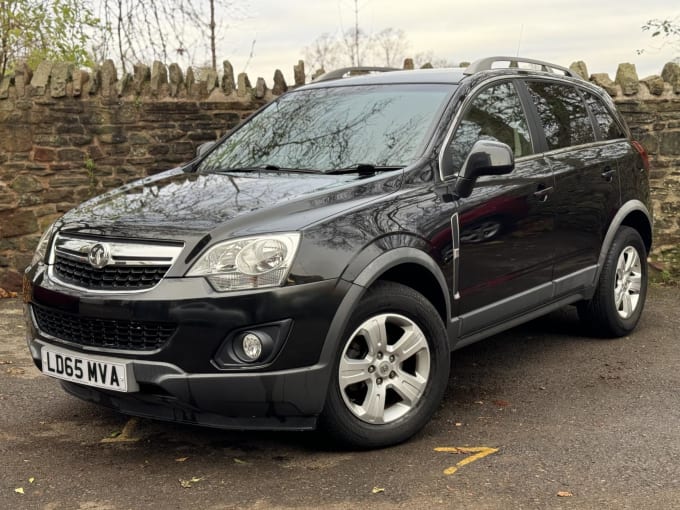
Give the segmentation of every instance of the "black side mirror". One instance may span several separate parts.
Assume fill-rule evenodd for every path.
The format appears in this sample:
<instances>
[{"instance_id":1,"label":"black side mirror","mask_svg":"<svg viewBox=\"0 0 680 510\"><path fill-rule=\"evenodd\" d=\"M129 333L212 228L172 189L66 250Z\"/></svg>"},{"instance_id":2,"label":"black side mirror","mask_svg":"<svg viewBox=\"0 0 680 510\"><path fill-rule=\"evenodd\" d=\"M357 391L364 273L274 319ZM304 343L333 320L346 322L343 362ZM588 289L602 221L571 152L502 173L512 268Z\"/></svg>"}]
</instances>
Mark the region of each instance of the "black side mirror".
<instances>
[{"instance_id":1,"label":"black side mirror","mask_svg":"<svg viewBox=\"0 0 680 510\"><path fill-rule=\"evenodd\" d=\"M484 175L502 175L510 173L514 168L514 155L510 147L506 144L500 142L487 140L478 140L473 146L466 160L456 181L455 187L455 191L458 196L462 198L470 196L477 178Z\"/></svg>"}]
</instances>

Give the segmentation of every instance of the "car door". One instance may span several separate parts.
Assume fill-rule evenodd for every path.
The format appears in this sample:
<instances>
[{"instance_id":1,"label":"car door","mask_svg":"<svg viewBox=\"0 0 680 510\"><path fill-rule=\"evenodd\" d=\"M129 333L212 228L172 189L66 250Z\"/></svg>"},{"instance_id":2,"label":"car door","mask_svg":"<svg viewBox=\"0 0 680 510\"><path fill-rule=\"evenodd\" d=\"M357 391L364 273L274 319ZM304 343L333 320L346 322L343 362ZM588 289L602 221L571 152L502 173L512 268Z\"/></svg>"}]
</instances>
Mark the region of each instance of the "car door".
<instances>
[{"instance_id":1,"label":"car door","mask_svg":"<svg viewBox=\"0 0 680 510\"><path fill-rule=\"evenodd\" d=\"M618 171L620 191L620 204L622 205L631 200L639 199L641 190L646 197L645 202L649 201L649 188L647 174L645 170L645 163L641 160L641 156L638 142L631 143L622 124L615 113L615 106L608 95L594 93L590 91L582 91L594 120L598 138L606 149L610 160L616 164Z\"/></svg>"},{"instance_id":2,"label":"car door","mask_svg":"<svg viewBox=\"0 0 680 510\"><path fill-rule=\"evenodd\" d=\"M608 226L620 203L618 170L616 160L612 156L613 144L597 140L595 128L581 92L572 84L551 80L527 79L527 88L543 127L546 145L545 157L553 172L555 180L555 191L552 198L555 216L554 246L557 251L553 273L557 295L572 291L574 287L592 280L602 244Z\"/></svg>"},{"instance_id":3,"label":"car door","mask_svg":"<svg viewBox=\"0 0 680 510\"><path fill-rule=\"evenodd\" d=\"M515 156L515 168L509 175L479 177L470 197L457 199L456 213L451 220L454 255L453 265L454 311L460 318L462 337L482 331L536 306L550 297L552 266L554 251L551 241L554 219L552 210L547 206L554 184L551 170L540 154L535 154L532 131L513 80L504 79L479 89L463 107L450 140L442 154L451 160L441 168L452 168L451 175L443 175L442 187L451 185L476 140L485 139L500 141L510 146Z\"/></svg>"}]
</instances>

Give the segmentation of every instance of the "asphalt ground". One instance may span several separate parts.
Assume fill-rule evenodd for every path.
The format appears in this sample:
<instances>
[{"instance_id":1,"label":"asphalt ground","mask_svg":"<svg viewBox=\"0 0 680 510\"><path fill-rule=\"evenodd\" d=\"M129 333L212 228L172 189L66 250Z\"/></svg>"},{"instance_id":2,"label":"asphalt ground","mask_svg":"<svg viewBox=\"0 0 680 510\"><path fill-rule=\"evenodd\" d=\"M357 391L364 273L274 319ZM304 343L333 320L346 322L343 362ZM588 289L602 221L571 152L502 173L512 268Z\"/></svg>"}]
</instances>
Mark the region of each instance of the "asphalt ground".
<instances>
[{"instance_id":1,"label":"asphalt ground","mask_svg":"<svg viewBox=\"0 0 680 510\"><path fill-rule=\"evenodd\" d=\"M518 509L587 508L680 509L680 288L655 287L650 290L646 309L638 329L626 339L604 340L585 337L573 309L567 308L454 353L448 391L437 415L423 431L403 445L377 451L357 452L339 450L321 433L259 433L229 432L126 417L66 395L57 381L39 374L27 352L21 305L17 299L0 299L0 509L134 509L405 508Z\"/></svg>"}]
</instances>

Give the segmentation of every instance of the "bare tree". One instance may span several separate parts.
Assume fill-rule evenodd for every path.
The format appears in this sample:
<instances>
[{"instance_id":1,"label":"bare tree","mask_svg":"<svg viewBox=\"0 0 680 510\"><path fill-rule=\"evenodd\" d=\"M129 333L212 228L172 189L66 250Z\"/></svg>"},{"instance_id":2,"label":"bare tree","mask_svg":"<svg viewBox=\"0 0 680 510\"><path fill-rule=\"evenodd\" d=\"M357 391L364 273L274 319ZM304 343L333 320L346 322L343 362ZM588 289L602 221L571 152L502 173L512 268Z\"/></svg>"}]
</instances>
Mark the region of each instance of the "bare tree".
<instances>
[{"instance_id":1,"label":"bare tree","mask_svg":"<svg viewBox=\"0 0 680 510\"><path fill-rule=\"evenodd\" d=\"M360 28L359 17L360 8L358 0L353 0L354 26L334 36L325 33L320 36L310 45L303 49L306 66L312 73L320 69L329 70L340 67L370 65L392 67L400 66L404 59L409 44L403 29L387 28L375 33L367 33ZM442 59L436 59L438 65L446 62ZM434 58L430 57L427 61L435 65Z\"/></svg>"},{"instance_id":2,"label":"bare tree","mask_svg":"<svg viewBox=\"0 0 680 510\"><path fill-rule=\"evenodd\" d=\"M436 68L450 67L454 67L458 66L449 60L439 56L436 56L431 50L424 52L419 52L413 56L414 64L416 68L422 67L424 65L429 64Z\"/></svg>"},{"instance_id":3,"label":"bare tree","mask_svg":"<svg viewBox=\"0 0 680 510\"><path fill-rule=\"evenodd\" d=\"M398 66L403 62L408 44L404 31L400 29L387 28L373 35L371 42L375 53L381 55L380 62L383 65L390 67Z\"/></svg>"},{"instance_id":4,"label":"bare tree","mask_svg":"<svg viewBox=\"0 0 680 510\"><path fill-rule=\"evenodd\" d=\"M339 42L337 38L325 32L317 38L311 45L304 48L303 52L307 69L311 71L320 69L329 70L344 65L341 61L342 57L341 52L338 47Z\"/></svg>"},{"instance_id":5,"label":"bare tree","mask_svg":"<svg viewBox=\"0 0 680 510\"><path fill-rule=\"evenodd\" d=\"M402 49L407 47L404 32L400 30L386 29L374 35L367 34L359 29L358 34L353 27L338 36L335 36L325 33L318 37L311 45L304 48L303 53L305 58L306 68L312 71L322 68L328 70L335 68L350 66L373 65L388 66L397 65L400 58L404 58Z\"/></svg>"},{"instance_id":6,"label":"bare tree","mask_svg":"<svg viewBox=\"0 0 680 510\"><path fill-rule=\"evenodd\" d=\"M354 66L361 66L367 63L367 61L372 60L368 54L370 50L371 46L370 40L371 36L359 28L353 27L342 33L339 39L341 51L349 58L349 65Z\"/></svg>"},{"instance_id":7,"label":"bare tree","mask_svg":"<svg viewBox=\"0 0 680 510\"><path fill-rule=\"evenodd\" d=\"M194 63L197 57L209 53L211 66L216 70L218 34L226 32L229 21L244 17L247 4L233 0L209 0L200 2L195 0L89 0L99 7L97 13L104 22L108 30L94 34L93 50L98 60L116 54L123 71L136 62L157 59L167 62L172 54L176 54L187 59L189 63Z\"/></svg>"},{"instance_id":8,"label":"bare tree","mask_svg":"<svg viewBox=\"0 0 680 510\"><path fill-rule=\"evenodd\" d=\"M401 67L410 43L402 29L388 28L372 34L365 34L360 28L358 34L353 27L339 35L323 34L303 49L306 67L311 73L322 68L327 71L342 67L367 65L374 66ZM417 67L429 63L434 67L449 67L453 65L444 58L436 57L433 51L417 53L414 58Z\"/></svg>"}]
</instances>

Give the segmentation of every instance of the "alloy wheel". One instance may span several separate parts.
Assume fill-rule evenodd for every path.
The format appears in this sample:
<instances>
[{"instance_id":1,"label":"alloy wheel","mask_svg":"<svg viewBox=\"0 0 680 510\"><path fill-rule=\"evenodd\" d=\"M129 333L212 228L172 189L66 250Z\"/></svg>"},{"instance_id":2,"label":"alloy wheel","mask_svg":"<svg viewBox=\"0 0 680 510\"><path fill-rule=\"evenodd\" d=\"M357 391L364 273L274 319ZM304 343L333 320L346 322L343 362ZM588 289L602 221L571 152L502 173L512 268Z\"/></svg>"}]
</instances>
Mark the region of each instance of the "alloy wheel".
<instances>
[{"instance_id":1,"label":"alloy wheel","mask_svg":"<svg viewBox=\"0 0 680 510\"><path fill-rule=\"evenodd\" d=\"M638 252L633 246L627 246L620 254L617 262L616 271L616 277L614 293L616 310L621 318L627 319L634 313L637 308L640 298L642 278L642 270L640 257Z\"/></svg>"},{"instance_id":2,"label":"alloy wheel","mask_svg":"<svg viewBox=\"0 0 680 510\"><path fill-rule=\"evenodd\" d=\"M416 406L423 395L430 376L430 350L427 339L420 327L407 317L396 314L387 313L371 317L361 324L350 337L343 349L338 370L338 384L344 403L354 416L365 422L373 424L384 424L392 422L403 416Z\"/></svg>"}]
</instances>

